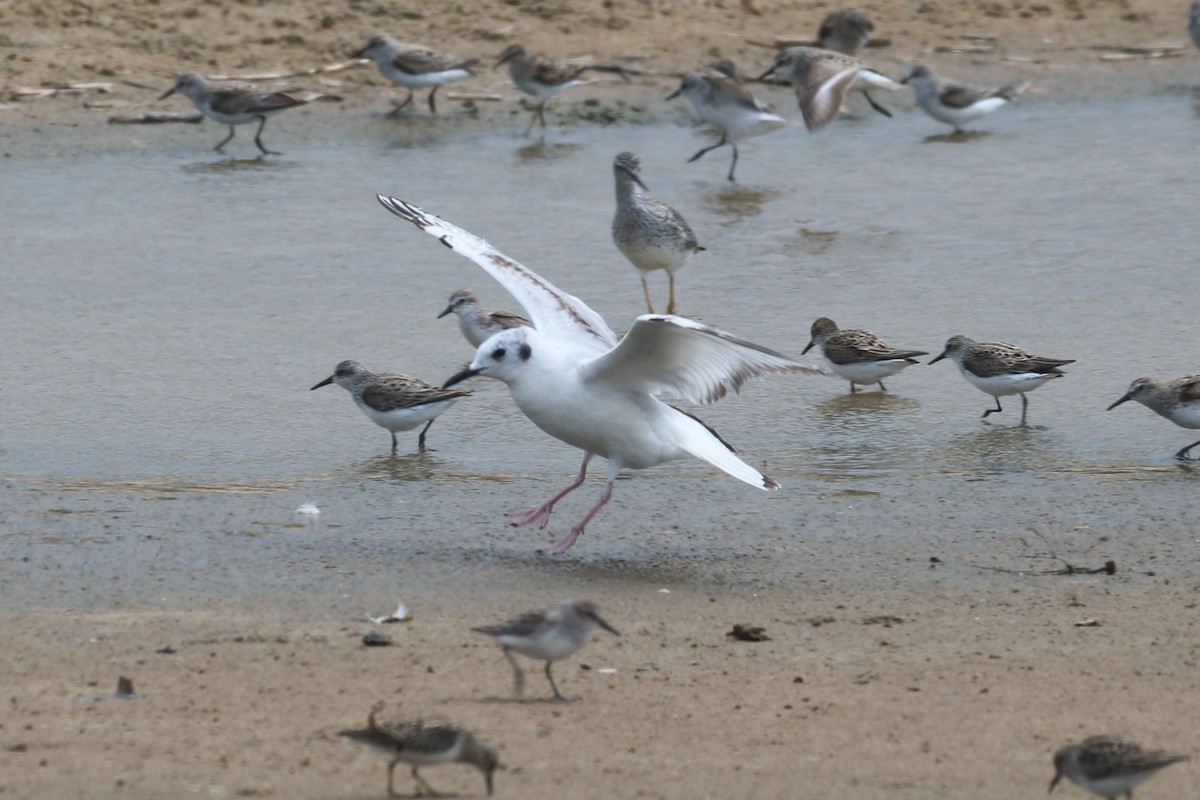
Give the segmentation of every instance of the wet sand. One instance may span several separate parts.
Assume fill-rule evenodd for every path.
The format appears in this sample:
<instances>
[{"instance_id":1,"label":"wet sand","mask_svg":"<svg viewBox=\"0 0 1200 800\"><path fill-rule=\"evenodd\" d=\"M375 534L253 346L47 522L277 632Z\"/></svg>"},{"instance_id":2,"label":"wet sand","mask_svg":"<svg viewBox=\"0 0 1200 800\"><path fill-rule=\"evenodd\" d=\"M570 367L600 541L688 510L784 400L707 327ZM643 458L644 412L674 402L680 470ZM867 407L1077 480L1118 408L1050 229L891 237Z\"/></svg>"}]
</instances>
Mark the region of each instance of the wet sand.
<instances>
[{"instance_id":1,"label":"wet sand","mask_svg":"<svg viewBox=\"0 0 1200 800\"><path fill-rule=\"evenodd\" d=\"M0 660L10 699L0 726L0 794L9 797L159 798L176 795L367 798L384 796L384 762L335 737L337 729L360 726L377 699L402 714L449 716L497 746L506 769L497 776L497 797L1008 798L1043 794L1056 747L1094 733L1114 732L1175 751L1200 753L1192 708L1200 694L1193 470L1134 454L1125 462L1037 464L1037 492L981 445L954 470L861 488L860 476L818 480L807 470L783 477L791 495L759 496L694 464L620 482L617 499L567 560L536 556L537 534L504 528L498 512L538 497L573 470L575 455L559 447L552 462L523 458L509 474L472 476L448 499L438 476L462 468L454 422L433 426L434 456L273 464L259 475L216 476L201 466L156 478L117 464L84 477L65 447L59 473L0 443L6 500L0 512ZM398 19L314 3L287 6L98 4L91 13L30 4L4 9L0 89L66 80L117 81L112 95L60 96L0 109L0 151L37 162L194 146L200 158L222 134L219 126L111 126L108 116L166 108L151 101L181 68L239 74L333 63L376 28L465 54L495 52L511 39L561 55L651 56L634 64L670 74L720 54L762 64L768 51L743 41L813 30L824 9L759 4L769 17L744 19L740 6L541 4L459 4L456 18L413 6ZM1185 41L1182 8L1060 4L990 11L895 2L867 6L893 46L869 54L893 72L917 56L972 81L1032 80L1039 94L1118 94L1192 82L1198 56L1118 64L1100 62L1087 44ZM537 701L545 687L537 664L528 664L530 703L510 701L511 672L495 645L467 629L572 596L596 599L623 637L604 635L555 670L569 705ZM342 98L274 118L265 132L296 148L354 133L395 94L370 67L295 82ZM673 86L666 77L602 82L554 102L551 119L578 126L599 109L654 123L671 113L652 104ZM497 72L455 87L505 95L503 103L480 102L482 119L441 98L450 134L525 124ZM705 412L729 437L782 461L743 415L754 408L782 414L759 390L730 411ZM501 387L480 388L490 404L465 412L463 427L498 448L489 413L519 426ZM1049 60L1043 64L1001 60L1001 54L925 54L965 33L997 33L1009 55ZM1138 797L1195 797L1200 781L1195 763L1169 768ZM437 789L480 797L483 780L466 766L424 770ZM365 620L402 600L414 611L413 622L377 627ZM1169 443L1189 435L1145 414L1131 423ZM725 636L736 622L763 625L771 640L749 644ZM353 437L386 439L337 397ZM291 514L317 487L327 492L316 523ZM1058 395L1032 395L1031 411L1052 427ZM133 679L139 699L105 699L122 675ZM364 648L361 636L375 629L393 637L394 647ZM1113 560L1116 574L1061 574ZM300 441L326 456L328 429ZM561 509L554 525L568 523L579 503ZM153 419L169 438L190 432Z\"/></svg>"}]
</instances>

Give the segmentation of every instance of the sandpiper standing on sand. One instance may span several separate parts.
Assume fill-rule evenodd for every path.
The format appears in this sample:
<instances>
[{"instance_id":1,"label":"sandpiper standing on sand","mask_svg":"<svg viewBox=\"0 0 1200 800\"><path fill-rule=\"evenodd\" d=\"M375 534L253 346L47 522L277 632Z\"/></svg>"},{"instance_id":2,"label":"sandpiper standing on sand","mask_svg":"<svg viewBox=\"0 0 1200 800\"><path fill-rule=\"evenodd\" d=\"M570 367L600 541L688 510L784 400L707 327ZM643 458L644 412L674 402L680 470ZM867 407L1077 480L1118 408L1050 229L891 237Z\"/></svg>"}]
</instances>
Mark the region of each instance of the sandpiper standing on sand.
<instances>
[{"instance_id":1,"label":"sandpiper standing on sand","mask_svg":"<svg viewBox=\"0 0 1200 800\"><path fill-rule=\"evenodd\" d=\"M1022 401L1022 412L1020 424L1025 425L1028 400L1026 394L1052 379L1066 376L1058 367L1073 363L1074 359L1057 359L1035 356L1010 344L999 342L977 342L965 336L957 335L949 339L942 353L928 363L932 364L944 358L949 358L957 364L964 378L982 392L992 395L996 401L996 408L984 410L982 418L1003 410L999 401L1000 396L1020 394Z\"/></svg>"},{"instance_id":2,"label":"sandpiper standing on sand","mask_svg":"<svg viewBox=\"0 0 1200 800\"><path fill-rule=\"evenodd\" d=\"M365 56L372 58L382 76L408 90L407 98L390 113L397 114L413 101L413 89L432 87L427 99L431 113L436 114L435 95L441 85L471 77L474 73L472 69L478 63L478 59L462 59L457 56L412 44L402 43L385 34L377 34L370 37L362 48L350 57L357 58Z\"/></svg>"},{"instance_id":3,"label":"sandpiper standing on sand","mask_svg":"<svg viewBox=\"0 0 1200 800\"><path fill-rule=\"evenodd\" d=\"M865 11L854 9L833 11L825 17L820 26L817 40L821 48L841 53L852 57L867 45L874 27Z\"/></svg>"},{"instance_id":4,"label":"sandpiper standing on sand","mask_svg":"<svg viewBox=\"0 0 1200 800\"><path fill-rule=\"evenodd\" d=\"M669 283L669 299L666 314L676 314L674 271L683 266L693 253L705 250L682 215L670 206L650 196L639 175L640 163L635 155L629 152L622 152L615 157L613 165L616 193L616 210L612 227L612 236L617 247L639 271L649 313L655 313L645 275L648 271L667 270Z\"/></svg>"},{"instance_id":5,"label":"sandpiper standing on sand","mask_svg":"<svg viewBox=\"0 0 1200 800\"><path fill-rule=\"evenodd\" d=\"M511 44L503 51L495 66L507 64L512 81L519 90L534 97L535 107L524 135L528 136L536 120L544 130L546 124L544 113L545 104L557 94L582 82L579 76L585 71L583 66L560 64L542 55L528 53L524 47L518 44Z\"/></svg>"},{"instance_id":6,"label":"sandpiper standing on sand","mask_svg":"<svg viewBox=\"0 0 1200 800\"><path fill-rule=\"evenodd\" d=\"M876 335L866 330L850 329L840 329L832 319L821 317L811 325L811 340L801 353L806 353L814 347L818 347L834 373L850 382L850 393L858 391L856 385L878 384L881 391L887 391L881 379L895 374L908 367L919 363L915 356L928 355L927 351L901 350L890 347Z\"/></svg>"},{"instance_id":7,"label":"sandpiper standing on sand","mask_svg":"<svg viewBox=\"0 0 1200 800\"><path fill-rule=\"evenodd\" d=\"M556 700L567 700L557 688L551 672L552 663L574 654L588 642L594 629L598 626L615 635L621 635L601 617L599 607L592 601L568 601L545 611L533 611L524 613L498 625L475 627L472 631L489 635L499 642L514 671L514 694L519 697L523 694L524 674L511 652L516 652L531 658L545 661L545 673L550 683Z\"/></svg>"},{"instance_id":8,"label":"sandpiper standing on sand","mask_svg":"<svg viewBox=\"0 0 1200 800\"><path fill-rule=\"evenodd\" d=\"M1169 755L1161 751L1145 751L1138 744L1116 736L1103 735L1086 738L1082 743L1064 746L1055 753L1053 759L1055 774L1048 787L1051 793L1064 776L1084 790L1109 800L1114 800L1123 794L1127 800L1132 800L1132 789L1166 766L1190 759L1188 755Z\"/></svg>"},{"instance_id":9,"label":"sandpiper standing on sand","mask_svg":"<svg viewBox=\"0 0 1200 800\"><path fill-rule=\"evenodd\" d=\"M953 126L956 132L962 132L962 126L998 109L1014 100L1024 90L1025 86L1011 85L997 89L978 87L939 78L926 65L916 64L909 69L900 83L912 85L918 105L930 116L937 120Z\"/></svg>"}]
</instances>

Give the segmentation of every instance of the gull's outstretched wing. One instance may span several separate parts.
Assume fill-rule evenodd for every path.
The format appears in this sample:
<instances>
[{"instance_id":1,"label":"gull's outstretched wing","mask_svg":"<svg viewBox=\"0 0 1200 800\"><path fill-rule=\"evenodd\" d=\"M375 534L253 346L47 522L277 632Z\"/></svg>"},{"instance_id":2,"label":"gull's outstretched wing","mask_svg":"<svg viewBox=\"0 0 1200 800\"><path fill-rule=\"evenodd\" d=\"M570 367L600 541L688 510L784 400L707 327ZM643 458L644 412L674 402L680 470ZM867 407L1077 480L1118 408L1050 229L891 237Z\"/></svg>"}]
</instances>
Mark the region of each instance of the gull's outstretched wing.
<instances>
[{"instance_id":1,"label":"gull's outstretched wing","mask_svg":"<svg viewBox=\"0 0 1200 800\"><path fill-rule=\"evenodd\" d=\"M447 247L470 259L490 274L520 303L537 329L553 337L595 350L609 349L617 345L616 337L601 316L576 297L562 291L533 271L505 255L481 238L407 202L382 195L377 196L382 205L397 216L412 223L425 232L437 238Z\"/></svg>"},{"instance_id":2,"label":"gull's outstretched wing","mask_svg":"<svg viewBox=\"0 0 1200 800\"><path fill-rule=\"evenodd\" d=\"M580 376L586 382L611 384L625 390L638 390L651 393L670 392L698 404L713 403L725 396L730 389L736 392L748 379L774 373L796 373L829 375L824 369L800 363L784 355L737 338L721 330L681 317L669 315L641 315L615 349L581 364Z\"/></svg>"}]
</instances>

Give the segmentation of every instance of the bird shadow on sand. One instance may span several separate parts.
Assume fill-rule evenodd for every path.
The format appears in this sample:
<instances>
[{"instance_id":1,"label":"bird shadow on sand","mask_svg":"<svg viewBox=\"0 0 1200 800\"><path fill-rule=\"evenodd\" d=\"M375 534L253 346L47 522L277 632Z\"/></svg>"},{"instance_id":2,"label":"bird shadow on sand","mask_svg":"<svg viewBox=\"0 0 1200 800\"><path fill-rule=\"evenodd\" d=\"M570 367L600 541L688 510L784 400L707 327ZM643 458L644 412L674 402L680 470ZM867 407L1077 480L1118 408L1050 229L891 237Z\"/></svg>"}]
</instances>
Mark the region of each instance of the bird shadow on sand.
<instances>
[{"instance_id":1,"label":"bird shadow on sand","mask_svg":"<svg viewBox=\"0 0 1200 800\"><path fill-rule=\"evenodd\" d=\"M523 163L531 163L560 160L571 155L582 146L577 143L562 142L546 143L544 135L536 141L520 147L516 150L517 157Z\"/></svg>"},{"instance_id":2,"label":"bird shadow on sand","mask_svg":"<svg viewBox=\"0 0 1200 800\"><path fill-rule=\"evenodd\" d=\"M955 131L950 133L938 134L928 136L923 139L923 143L950 143L959 144L982 140L990 136L990 132L981 130L971 130L969 131Z\"/></svg>"},{"instance_id":3,"label":"bird shadow on sand","mask_svg":"<svg viewBox=\"0 0 1200 800\"><path fill-rule=\"evenodd\" d=\"M251 158L222 157L214 161L198 162L182 166L182 171L197 174L216 174L236 172L243 172L280 171L293 168L295 163L287 161L282 161L277 158L278 153L271 156L261 155Z\"/></svg>"},{"instance_id":4,"label":"bird shadow on sand","mask_svg":"<svg viewBox=\"0 0 1200 800\"><path fill-rule=\"evenodd\" d=\"M429 481L443 474L441 460L428 451L424 453L417 453L376 456L356 464L353 471L355 476L362 479L400 483Z\"/></svg>"},{"instance_id":5,"label":"bird shadow on sand","mask_svg":"<svg viewBox=\"0 0 1200 800\"><path fill-rule=\"evenodd\" d=\"M724 222L729 225L761 214L766 203L783 195L783 190L768 188L756 188L735 184L730 184L704 194L703 202L707 211L723 218Z\"/></svg>"}]
</instances>

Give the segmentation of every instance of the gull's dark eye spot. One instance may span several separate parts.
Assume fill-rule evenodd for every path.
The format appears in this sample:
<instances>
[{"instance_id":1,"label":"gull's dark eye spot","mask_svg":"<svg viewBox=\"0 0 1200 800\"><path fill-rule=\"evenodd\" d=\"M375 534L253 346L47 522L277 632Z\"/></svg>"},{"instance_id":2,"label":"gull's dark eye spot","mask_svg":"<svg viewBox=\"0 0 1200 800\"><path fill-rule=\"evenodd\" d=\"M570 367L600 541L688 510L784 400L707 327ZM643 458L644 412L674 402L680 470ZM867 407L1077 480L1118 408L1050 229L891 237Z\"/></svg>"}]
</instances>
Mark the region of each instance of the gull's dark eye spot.
<instances>
[{"instance_id":1,"label":"gull's dark eye spot","mask_svg":"<svg viewBox=\"0 0 1200 800\"><path fill-rule=\"evenodd\" d=\"M498 347L493 351L492 356L493 359L498 361L503 359L506 354L506 350L502 347Z\"/></svg>"},{"instance_id":2,"label":"gull's dark eye spot","mask_svg":"<svg viewBox=\"0 0 1200 800\"><path fill-rule=\"evenodd\" d=\"M527 343L522 343L518 351L518 355L523 362L529 359L532 353L531 347Z\"/></svg>"}]
</instances>

